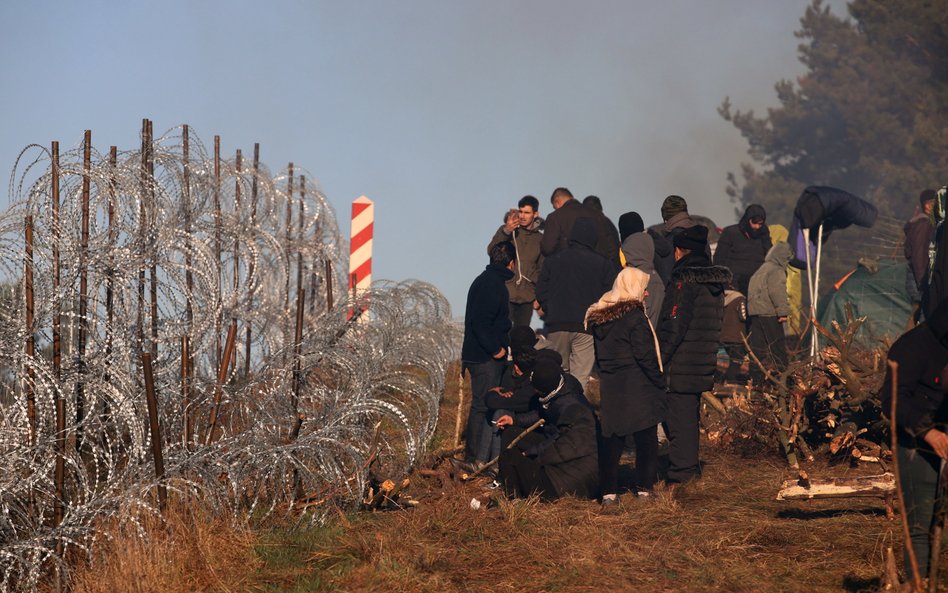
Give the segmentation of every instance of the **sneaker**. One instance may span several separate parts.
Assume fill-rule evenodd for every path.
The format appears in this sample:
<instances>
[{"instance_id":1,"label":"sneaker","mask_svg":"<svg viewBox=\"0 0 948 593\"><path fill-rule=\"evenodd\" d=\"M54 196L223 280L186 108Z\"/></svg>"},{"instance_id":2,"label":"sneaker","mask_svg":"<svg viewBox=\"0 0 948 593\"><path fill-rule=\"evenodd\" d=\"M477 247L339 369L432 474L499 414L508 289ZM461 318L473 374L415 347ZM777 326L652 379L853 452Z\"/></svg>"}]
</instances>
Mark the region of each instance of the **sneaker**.
<instances>
[{"instance_id":1,"label":"sneaker","mask_svg":"<svg viewBox=\"0 0 948 593\"><path fill-rule=\"evenodd\" d=\"M602 499L600 507L600 511L604 514L614 514L619 512L619 500L617 496L612 497L608 497Z\"/></svg>"}]
</instances>

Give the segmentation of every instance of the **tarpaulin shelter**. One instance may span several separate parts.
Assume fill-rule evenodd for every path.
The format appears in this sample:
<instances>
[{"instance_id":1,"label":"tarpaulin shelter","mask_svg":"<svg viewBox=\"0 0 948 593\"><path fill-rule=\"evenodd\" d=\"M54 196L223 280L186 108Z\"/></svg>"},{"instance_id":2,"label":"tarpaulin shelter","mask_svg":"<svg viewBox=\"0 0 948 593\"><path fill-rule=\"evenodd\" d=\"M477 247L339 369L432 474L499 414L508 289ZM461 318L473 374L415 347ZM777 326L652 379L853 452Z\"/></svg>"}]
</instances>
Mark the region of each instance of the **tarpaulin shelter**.
<instances>
[{"instance_id":1,"label":"tarpaulin shelter","mask_svg":"<svg viewBox=\"0 0 948 593\"><path fill-rule=\"evenodd\" d=\"M818 321L822 326L830 328L833 321L837 321L844 328L846 324L846 306L851 307L855 317L867 317L856 337L867 347L875 346L877 341L884 338L893 340L906 331L908 322L912 314L911 302L906 287L906 266L902 260L881 260L875 273L861 266L846 276L832 293L821 303Z\"/></svg>"},{"instance_id":2,"label":"tarpaulin shelter","mask_svg":"<svg viewBox=\"0 0 948 593\"><path fill-rule=\"evenodd\" d=\"M868 228L874 224L878 214L876 207L870 203L841 189L825 186L808 186L802 193L796 205L789 239L796 263L805 262L806 266L811 307L811 318L816 318L822 246L834 230L847 228L853 224ZM818 333L814 326L811 343L811 355L815 356L818 351Z\"/></svg>"}]
</instances>

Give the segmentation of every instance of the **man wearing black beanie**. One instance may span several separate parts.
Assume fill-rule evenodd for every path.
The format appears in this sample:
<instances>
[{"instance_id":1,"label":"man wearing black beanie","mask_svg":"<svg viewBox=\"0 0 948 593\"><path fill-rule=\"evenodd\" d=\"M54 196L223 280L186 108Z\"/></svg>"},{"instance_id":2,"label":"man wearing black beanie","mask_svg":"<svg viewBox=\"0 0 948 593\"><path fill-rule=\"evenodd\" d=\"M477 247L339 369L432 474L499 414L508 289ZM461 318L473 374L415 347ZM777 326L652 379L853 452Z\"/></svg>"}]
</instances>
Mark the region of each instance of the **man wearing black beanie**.
<instances>
[{"instance_id":1,"label":"man wearing black beanie","mask_svg":"<svg viewBox=\"0 0 948 593\"><path fill-rule=\"evenodd\" d=\"M673 236L675 262L664 300L658 334L668 393L665 427L669 442L669 467L666 478L669 483L684 483L700 476L698 447L699 439L699 406L701 393L712 388L723 317L725 289L731 281L731 273L726 267L712 266L707 253L707 227L699 225L683 229Z\"/></svg>"},{"instance_id":2,"label":"man wearing black beanie","mask_svg":"<svg viewBox=\"0 0 948 593\"><path fill-rule=\"evenodd\" d=\"M541 417L546 422L541 430L530 434L511 449L503 448L500 458L499 478L508 496L525 497L536 493L544 501L567 495L594 497L598 486L598 452L596 422L591 405L586 400L577 382L563 372L558 362L552 357L544 356L537 358L529 378L535 392L538 406L533 415L518 415L516 420L510 416L499 418L496 425L511 427L505 429L504 442L511 442L514 436Z\"/></svg>"}]
</instances>

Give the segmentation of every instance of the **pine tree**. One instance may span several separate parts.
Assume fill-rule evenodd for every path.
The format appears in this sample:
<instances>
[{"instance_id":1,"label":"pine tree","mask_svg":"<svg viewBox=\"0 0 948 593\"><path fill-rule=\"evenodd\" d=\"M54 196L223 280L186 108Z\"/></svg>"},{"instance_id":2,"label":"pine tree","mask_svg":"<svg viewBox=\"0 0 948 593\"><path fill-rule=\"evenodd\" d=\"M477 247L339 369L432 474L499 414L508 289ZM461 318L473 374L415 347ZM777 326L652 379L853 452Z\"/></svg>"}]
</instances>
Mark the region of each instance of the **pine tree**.
<instances>
[{"instance_id":1,"label":"pine tree","mask_svg":"<svg viewBox=\"0 0 948 593\"><path fill-rule=\"evenodd\" d=\"M847 5L850 18L844 19L814 0L801 19L799 56L808 71L795 81L781 80L775 86L779 105L760 118L752 111L735 110L726 98L718 112L738 129L749 144L750 163L742 164L741 179L730 173L727 192L741 209L752 202L767 206L770 221L788 223L800 191L807 185L833 185L872 201L885 217L908 218L922 189L948 183L948 0L854 0Z\"/></svg>"}]
</instances>

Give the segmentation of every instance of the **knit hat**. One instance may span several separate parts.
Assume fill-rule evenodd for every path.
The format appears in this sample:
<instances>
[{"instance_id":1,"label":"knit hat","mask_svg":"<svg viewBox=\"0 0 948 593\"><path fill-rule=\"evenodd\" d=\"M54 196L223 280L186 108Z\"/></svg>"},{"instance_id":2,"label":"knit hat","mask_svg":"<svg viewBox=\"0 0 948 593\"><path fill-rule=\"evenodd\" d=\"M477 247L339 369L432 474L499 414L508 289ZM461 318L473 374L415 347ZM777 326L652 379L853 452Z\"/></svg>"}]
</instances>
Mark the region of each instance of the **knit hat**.
<instances>
[{"instance_id":1,"label":"knit hat","mask_svg":"<svg viewBox=\"0 0 948 593\"><path fill-rule=\"evenodd\" d=\"M522 349L513 351L513 362L525 376L529 376L535 366L538 359L538 351L531 346L529 346Z\"/></svg>"},{"instance_id":2,"label":"knit hat","mask_svg":"<svg viewBox=\"0 0 948 593\"><path fill-rule=\"evenodd\" d=\"M536 351L537 360L544 359L550 360L561 367L563 362L562 355L557 351L550 348L542 348Z\"/></svg>"},{"instance_id":3,"label":"knit hat","mask_svg":"<svg viewBox=\"0 0 948 593\"><path fill-rule=\"evenodd\" d=\"M667 221L676 214L688 211L687 203L683 197L675 195L671 195L666 197L661 207L662 220Z\"/></svg>"},{"instance_id":4,"label":"knit hat","mask_svg":"<svg viewBox=\"0 0 948 593\"><path fill-rule=\"evenodd\" d=\"M641 217L637 212L632 211L622 214L619 219L618 224L620 235L620 242L624 242L627 237L631 235L645 230L643 219Z\"/></svg>"},{"instance_id":5,"label":"knit hat","mask_svg":"<svg viewBox=\"0 0 948 593\"><path fill-rule=\"evenodd\" d=\"M702 225L697 225L692 227L686 228L674 235L673 243L675 247L695 251L703 251L707 246L708 228Z\"/></svg>"},{"instance_id":6,"label":"knit hat","mask_svg":"<svg viewBox=\"0 0 948 593\"><path fill-rule=\"evenodd\" d=\"M935 200L937 197L936 191L932 189L926 189L921 192L919 197L920 205L924 206L925 203L929 201Z\"/></svg>"},{"instance_id":7,"label":"knit hat","mask_svg":"<svg viewBox=\"0 0 948 593\"><path fill-rule=\"evenodd\" d=\"M538 340L535 332L531 327L524 325L513 327L510 332L510 350L515 353L528 347L533 348Z\"/></svg>"},{"instance_id":8,"label":"knit hat","mask_svg":"<svg viewBox=\"0 0 948 593\"><path fill-rule=\"evenodd\" d=\"M530 381L533 386L539 393L543 397L548 396L561 387L563 380L562 370L560 366L553 361L548 359L542 359L537 361L530 376Z\"/></svg>"}]
</instances>

